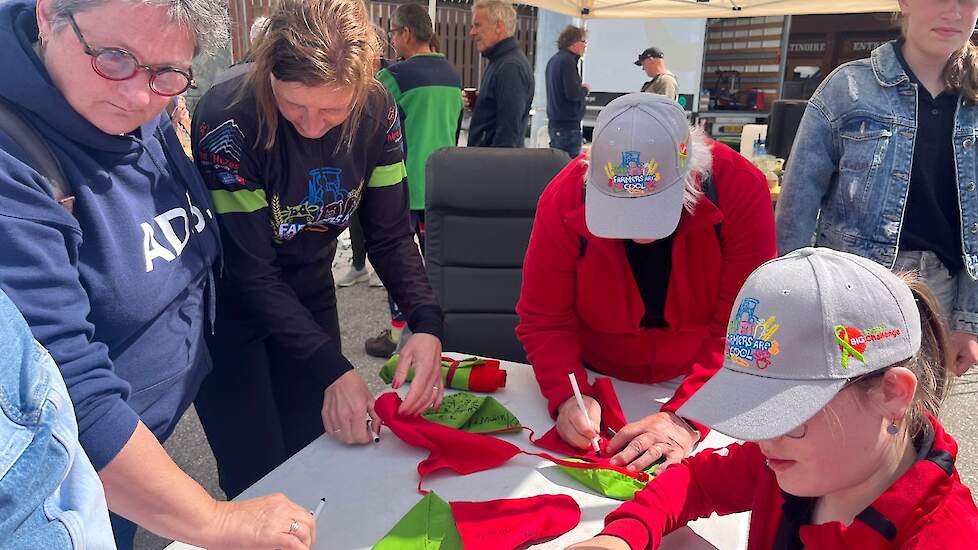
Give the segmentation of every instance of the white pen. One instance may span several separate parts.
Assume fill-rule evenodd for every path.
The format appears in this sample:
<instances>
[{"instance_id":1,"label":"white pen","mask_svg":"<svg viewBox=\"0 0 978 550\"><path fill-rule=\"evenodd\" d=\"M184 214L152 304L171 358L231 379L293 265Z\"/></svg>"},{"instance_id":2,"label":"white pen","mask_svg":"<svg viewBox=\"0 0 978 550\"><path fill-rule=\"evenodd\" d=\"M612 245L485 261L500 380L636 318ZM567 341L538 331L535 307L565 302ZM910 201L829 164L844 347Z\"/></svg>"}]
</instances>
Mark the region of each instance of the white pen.
<instances>
[{"instance_id":1,"label":"white pen","mask_svg":"<svg viewBox=\"0 0 978 550\"><path fill-rule=\"evenodd\" d=\"M569 377L575 396L578 405L582 413L587 420L592 430L596 430L587 411L574 373L570 373ZM597 454L600 454L600 448L599 437L594 437L591 442L594 449Z\"/></svg>"},{"instance_id":2,"label":"white pen","mask_svg":"<svg viewBox=\"0 0 978 550\"><path fill-rule=\"evenodd\" d=\"M372 418L367 417L367 427L368 431L371 435L374 443L379 443L380 439L379 433L374 433L372 427Z\"/></svg>"},{"instance_id":3,"label":"white pen","mask_svg":"<svg viewBox=\"0 0 978 550\"><path fill-rule=\"evenodd\" d=\"M314 521L317 521L320 514L326 502L326 497L322 497L319 502L313 513Z\"/></svg>"}]
</instances>

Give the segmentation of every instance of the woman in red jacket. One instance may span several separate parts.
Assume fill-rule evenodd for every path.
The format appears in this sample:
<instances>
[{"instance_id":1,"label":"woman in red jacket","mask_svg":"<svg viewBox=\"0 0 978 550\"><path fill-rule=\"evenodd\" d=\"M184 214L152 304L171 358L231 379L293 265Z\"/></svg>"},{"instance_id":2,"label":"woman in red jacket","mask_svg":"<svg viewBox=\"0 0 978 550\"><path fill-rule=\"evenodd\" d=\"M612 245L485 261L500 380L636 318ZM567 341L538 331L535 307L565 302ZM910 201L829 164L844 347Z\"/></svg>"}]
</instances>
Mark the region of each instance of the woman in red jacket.
<instances>
[{"instance_id":1,"label":"woman in red jacket","mask_svg":"<svg viewBox=\"0 0 978 550\"><path fill-rule=\"evenodd\" d=\"M702 516L752 511L748 550L901 549L973 549L978 535L978 513L968 488L961 484L954 466L957 445L936 419L950 382L945 331L934 296L920 280L898 277L873 261L825 248L805 248L763 265L746 282L729 323L724 367L678 411L723 433L752 442L704 452L666 470L635 496L607 517L605 530L596 538L570 547L575 550L658 548L664 535Z\"/></svg>"},{"instance_id":2,"label":"woman in red jacket","mask_svg":"<svg viewBox=\"0 0 978 550\"><path fill-rule=\"evenodd\" d=\"M664 455L670 463L688 456L699 436L696 429L675 415L677 408L721 366L726 322L736 294L750 272L776 255L773 215L766 179L751 163L727 147L705 139L700 131L691 131L679 105L659 95L635 93L611 101L600 114L590 155L579 156L554 178L541 197L524 265L517 331L563 440L581 449L587 448L596 434L576 404L567 375L573 371L583 391L593 426L600 426L601 408L590 395L585 367L623 380L649 384L685 377L672 399L658 412L627 426L609 443L616 462L640 471Z\"/></svg>"}]
</instances>

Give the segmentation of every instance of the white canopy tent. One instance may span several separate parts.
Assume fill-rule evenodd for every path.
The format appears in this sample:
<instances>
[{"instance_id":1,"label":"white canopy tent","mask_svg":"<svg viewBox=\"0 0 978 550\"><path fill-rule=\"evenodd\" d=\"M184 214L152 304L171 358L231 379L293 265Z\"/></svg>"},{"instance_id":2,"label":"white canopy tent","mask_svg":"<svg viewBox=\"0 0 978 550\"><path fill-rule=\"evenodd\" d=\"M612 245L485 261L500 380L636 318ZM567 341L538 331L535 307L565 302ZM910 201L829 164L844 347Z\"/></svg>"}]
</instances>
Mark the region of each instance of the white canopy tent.
<instances>
[{"instance_id":1,"label":"white canopy tent","mask_svg":"<svg viewBox=\"0 0 978 550\"><path fill-rule=\"evenodd\" d=\"M574 17L582 17L586 19L634 19L657 18L717 18L842 13L860 13L898 10L898 0L518 0L523 3Z\"/></svg>"}]
</instances>

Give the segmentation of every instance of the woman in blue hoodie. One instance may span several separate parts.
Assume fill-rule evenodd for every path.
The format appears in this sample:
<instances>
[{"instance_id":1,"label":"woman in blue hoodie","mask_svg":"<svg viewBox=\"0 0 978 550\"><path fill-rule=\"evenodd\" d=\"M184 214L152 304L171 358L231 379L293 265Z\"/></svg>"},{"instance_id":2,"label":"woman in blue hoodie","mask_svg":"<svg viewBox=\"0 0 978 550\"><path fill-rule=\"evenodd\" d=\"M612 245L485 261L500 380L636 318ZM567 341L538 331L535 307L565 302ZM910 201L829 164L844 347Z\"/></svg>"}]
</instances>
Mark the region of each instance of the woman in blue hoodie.
<instances>
[{"instance_id":1,"label":"woman in blue hoodie","mask_svg":"<svg viewBox=\"0 0 978 550\"><path fill-rule=\"evenodd\" d=\"M219 254L219 237L206 190L163 111L170 98L192 86L191 60L227 39L226 3L168 0L12 0L0 5L0 94L6 106L38 132L59 163L74 196L73 214L37 188L40 176L25 150L25 135L0 133L0 287L21 310L35 337L48 349L62 371L77 415L80 441L103 482L119 548L131 548L134 526L119 515L161 535L206 547L301 549L311 546L315 527L308 512L279 495L235 503L217 502L174 464L161 445L191 402L210 366L202 335L208 318L211 265Z\"/></svg>"}]
</instances>

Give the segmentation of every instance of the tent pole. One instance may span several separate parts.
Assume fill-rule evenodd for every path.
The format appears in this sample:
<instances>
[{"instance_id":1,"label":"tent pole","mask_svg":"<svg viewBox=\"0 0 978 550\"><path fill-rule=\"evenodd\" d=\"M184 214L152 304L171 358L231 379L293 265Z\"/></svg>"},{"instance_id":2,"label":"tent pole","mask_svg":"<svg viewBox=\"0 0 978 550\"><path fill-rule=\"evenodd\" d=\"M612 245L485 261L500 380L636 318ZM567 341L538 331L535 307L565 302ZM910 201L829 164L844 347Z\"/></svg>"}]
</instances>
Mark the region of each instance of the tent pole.
<instances>
[{"instance_id":1,"label":"tent pole","mask_svg":"<svg viewBox=\"0 0 978 550\"><path fill-rule=\"evenodd\" d=\"M788 54L792 19L792 15L786 15L784 21L783 25L779 73L777 93L778 100L780 99L783 91L783 86L785 79L785 75L788 59Z\"/></svg>"}]
</instances>

